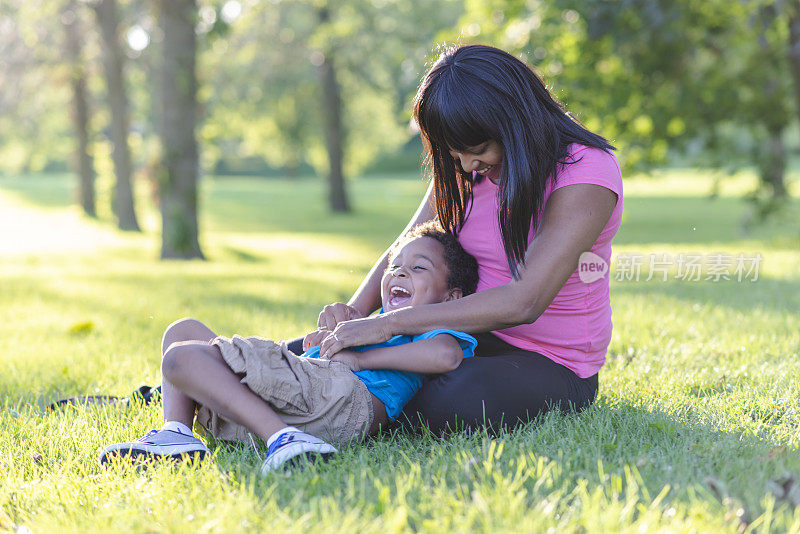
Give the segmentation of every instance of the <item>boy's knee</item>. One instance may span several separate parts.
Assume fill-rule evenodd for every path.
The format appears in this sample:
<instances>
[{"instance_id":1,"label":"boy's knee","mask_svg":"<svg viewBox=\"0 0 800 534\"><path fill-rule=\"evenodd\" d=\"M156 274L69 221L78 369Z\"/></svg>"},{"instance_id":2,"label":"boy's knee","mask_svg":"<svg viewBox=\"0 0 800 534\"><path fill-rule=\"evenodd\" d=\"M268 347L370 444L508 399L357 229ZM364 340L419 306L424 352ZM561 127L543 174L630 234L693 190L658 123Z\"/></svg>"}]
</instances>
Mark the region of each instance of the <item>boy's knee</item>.
<instances>
[{"instance_id":1,"label":"boy's knee","mask_svg":"<svg viewBox=\"0 0 800 534\"><path fill-rule=\"evenodd\" d=\"M172 343L165 352L163 356L161 365L162 377L171 382L183 375L191 364L190 362L197 350L195 346L188 344Z\"/></svg>"},{"instance_id":2,"label":"boy's knee","mask_svg":"<svg viewBox=\"0 0 800 534\"><path fill-rule=\"evenodd\" d=\"M165 331L162 342L162 354L166 354L170 346L176 342L202 339L208 336L209 328L200 321L190 317L186 317L178 320L169 325Z\"/></svg>"},{"instance_id":3,"label":"boy's knee","mask_svg":"<svg viewBox=\"0 0 800 534\"><path fill-rule=\"evenodd\" d=\"M204 324L198 320L190 317L185 317L175 321L168 326L165 332L165 336L169 334L176 334L180 332L190 332L198 330L200 328L206 328Z\"/></svg>"}]
</instances>

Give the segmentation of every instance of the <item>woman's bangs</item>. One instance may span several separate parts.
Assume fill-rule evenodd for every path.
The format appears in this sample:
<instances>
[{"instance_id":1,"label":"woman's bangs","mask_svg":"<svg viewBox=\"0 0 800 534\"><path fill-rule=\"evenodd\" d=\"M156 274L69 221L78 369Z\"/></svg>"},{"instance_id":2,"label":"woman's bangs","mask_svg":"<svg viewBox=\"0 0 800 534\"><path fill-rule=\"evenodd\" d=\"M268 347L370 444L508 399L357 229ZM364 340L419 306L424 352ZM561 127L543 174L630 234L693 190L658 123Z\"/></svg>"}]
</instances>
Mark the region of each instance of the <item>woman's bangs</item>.
<instances>
[{"instance_id":1,"label":"woman's bangs","mask_svg":"<svg viewBox=\"0 0 800 534\"><path fill-rule=\"evenodd\" d=\"M422 111L420 119L420 128L424 131L430 142L444 149L461 151L481 144L491 139L489 129L477 119L479 115L478 111L472 109L472 103L462 95L460 91L450 91L442 90L429 101Z\"/></svg>"}]
</instances>

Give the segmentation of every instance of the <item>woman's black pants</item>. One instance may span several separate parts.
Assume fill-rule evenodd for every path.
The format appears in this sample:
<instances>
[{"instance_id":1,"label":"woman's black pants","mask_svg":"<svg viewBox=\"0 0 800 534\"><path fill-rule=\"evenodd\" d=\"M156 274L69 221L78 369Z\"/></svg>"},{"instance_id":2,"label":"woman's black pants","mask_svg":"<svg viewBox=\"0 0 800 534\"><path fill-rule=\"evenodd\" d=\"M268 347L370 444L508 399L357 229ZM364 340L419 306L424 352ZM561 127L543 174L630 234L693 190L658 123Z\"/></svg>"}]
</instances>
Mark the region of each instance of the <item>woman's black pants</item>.
<instances>
[{"instance_id":1,"label":"woman's black pants","mask_svg":"<svg viewBox=\"0 0 800 534\"><path fill-rule=\"evenodd\" d=\"M582 379L572 371L540 354L515 347L489 333L474 335L478 342L475 357L465 358L455 371L432 376L406 406L395 424L412 430L426 426L435 434L467 428L486 428L492 431L530 421L540 414L558 406L564 410L581 410L594 402L598 389L598 375ZM302 338L291 341L288 348L297 354L302 354Z\"/></svg>"}]
</instances>

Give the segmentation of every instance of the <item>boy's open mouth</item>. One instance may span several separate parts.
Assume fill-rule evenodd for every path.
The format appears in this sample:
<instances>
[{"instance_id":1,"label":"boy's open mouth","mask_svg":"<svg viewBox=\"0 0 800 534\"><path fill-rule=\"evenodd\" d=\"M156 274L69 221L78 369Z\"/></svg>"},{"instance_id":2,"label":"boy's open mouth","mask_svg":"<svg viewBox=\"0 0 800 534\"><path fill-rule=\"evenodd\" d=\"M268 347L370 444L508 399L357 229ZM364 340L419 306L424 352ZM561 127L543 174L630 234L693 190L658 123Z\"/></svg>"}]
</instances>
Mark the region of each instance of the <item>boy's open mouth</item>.
<instances>
[{"instance_id":1,"label":"boy's open mouth","mask_svg":"<svg viewBox=\"0 0 800 534\"><path fill-rule=\"evenodd\" d=\"M412 293L406 289L402 287L396 285L390 287L389 290L390 295L388 300L388 304L393 308L397 308L406 306L411 299Z\"/></svg>"}]
</instances>

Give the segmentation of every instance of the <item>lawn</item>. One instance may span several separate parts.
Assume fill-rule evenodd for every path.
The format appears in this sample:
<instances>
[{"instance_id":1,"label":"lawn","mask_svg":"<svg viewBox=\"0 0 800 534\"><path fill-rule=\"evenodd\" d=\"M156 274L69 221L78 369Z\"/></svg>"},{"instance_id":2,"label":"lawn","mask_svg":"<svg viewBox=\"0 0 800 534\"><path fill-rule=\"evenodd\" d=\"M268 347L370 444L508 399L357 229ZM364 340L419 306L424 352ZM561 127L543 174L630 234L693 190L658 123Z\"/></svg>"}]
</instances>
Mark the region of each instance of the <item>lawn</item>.
<instances>
[{"instance_id":1,"label":"lawn","mask_svg":"<svg viewBox=\"0 0 800 534\"><path fill-rule=\"evenodd\" d=\"M535 423L495 437L479 432L445 437L386 435L343 451L331 462L288 475L259 475L262 445L212 445L214 460L195 466L157 465L149 469L100 468L96 456L106 443L134 439L160 423L159 406L81 407L49 412L45 406L63 396L103 393L124 395L142 384L159 383L159 336L170 322L182 316L196 316L223 334L242 333L285 339L311 330L322 305L348 297L379 253L404 225L425 188L420 179L364 177L351 183L355 214L330 216L325 208L321 181L206 178L202 188L202 244L209 261L158 262L157 215L144 190L140 191L140 217L146 232L134 235L114 231L105 211L97 222L82 218L72 206L72 178L58 175L0 178L0 314L5 332L0 338L0 529L20 532L171 531L204 532L258 531L293 532L521 531L526 532L800 532L800 222L797 217L777 219L745 233L741 227L748 208L739 196L753 184L747 172L724 182L714 199L709 197L713 174L685 169L626 181L625 216L616 244L611 286L615 328L596 405L579 414L550 413ZM705 281L681 278L676 259L680 254L700 256L706 270L716 254L762 258L755 276ZM618 277L623 257L645 261L639 279ZM664 282L660 273L646 281L651 255L671 261ZM108 188L101 183L100 200L108 198Z\"/></svg>"}]
</instances>

